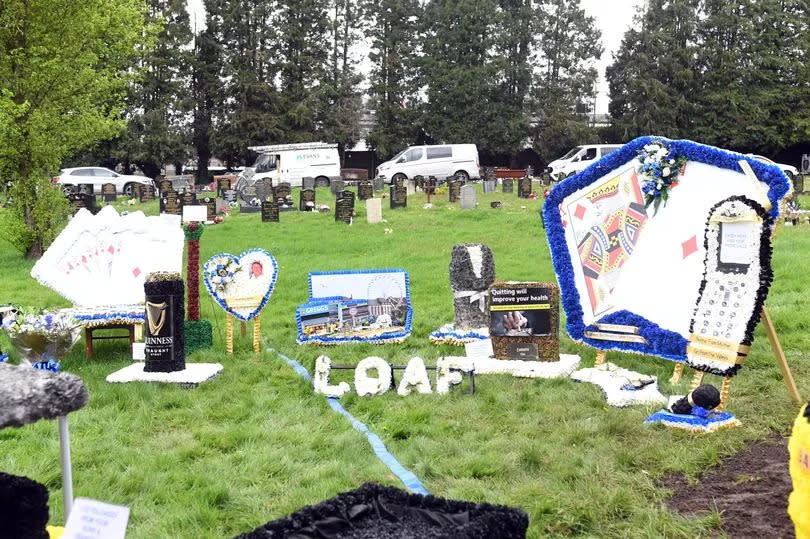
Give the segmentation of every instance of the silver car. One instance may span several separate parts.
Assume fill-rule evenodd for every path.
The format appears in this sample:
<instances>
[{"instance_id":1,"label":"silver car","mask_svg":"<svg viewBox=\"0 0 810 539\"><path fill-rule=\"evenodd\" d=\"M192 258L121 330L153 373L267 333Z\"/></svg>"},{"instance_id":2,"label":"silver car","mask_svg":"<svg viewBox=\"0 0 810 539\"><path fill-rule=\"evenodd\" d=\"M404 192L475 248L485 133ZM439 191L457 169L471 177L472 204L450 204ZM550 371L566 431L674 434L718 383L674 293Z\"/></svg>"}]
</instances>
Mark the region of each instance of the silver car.
<instances>
[{"instance_id":1,"label":"silver car","mask_svg":"<svg viewBox=\"0 0 810 539\"><path fill-rule=\"evenodd\" d=\"M63 192L67 195L77 191L80 184L93 184L94 194L101 194L103 184L109 183L115 185L117 193L131 197L133 193L133 184L154 185L152 180L148 177L136 175L123 175L102 167L76 167L61 170L59 176L53 178L52 183L61 185Z\"/></svg>"}]
</instances>

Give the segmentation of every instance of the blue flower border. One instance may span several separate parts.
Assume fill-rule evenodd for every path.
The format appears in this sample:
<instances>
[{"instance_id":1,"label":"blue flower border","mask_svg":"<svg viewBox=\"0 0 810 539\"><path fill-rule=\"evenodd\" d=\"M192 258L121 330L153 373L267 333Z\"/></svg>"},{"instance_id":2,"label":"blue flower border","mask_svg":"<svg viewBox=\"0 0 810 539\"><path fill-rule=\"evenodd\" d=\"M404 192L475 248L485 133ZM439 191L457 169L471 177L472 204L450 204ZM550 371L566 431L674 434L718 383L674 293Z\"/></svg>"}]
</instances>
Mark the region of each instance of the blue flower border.
<instances>
[{"instance_id":1,"label":"blue flower border","mask_svg":"<svg viewBox=\"0 0 810 539\"><path fill-rule=\"evenodd\" d=\"M211 256L202 266L203 270L215 257L230 257L239 265L242 258L251 253L258 252L266 254L272 262L274 273L267 292L263 297L259 305L251 314L246 317L242 316L230 309L224 301L212 288L208 279L203 271L203 280L209 293L214 299L224 310L238 319L246 322L252 319L264 308L274 289L278 275L278 265L274 256L264 249L259 248L255 248L244 251L239 256L228 253L221 253Z\"/></svg>"},{"instance_id":2,"label":"blue flower border","mask_svg":"<svg viewBox=\"0 0 810 539\"><path fill-rule=\"evenodd\" d=\"M671 428L678 428L693 431L698 431L713 432L721 428L738 424L735 416L728 412L710 412L706 418L694 415L683 415L675 414L666 410L660 410L650 415L644 422L644 424L653 424L660 423Z\"/></svg>"},{"instance_id":3,"label":"blue flower border","mask_svg":"<svg viewBox=\"0 0 810 539\"><path fill-rule=\"evenodd\" d=\"M135 308L129 311L122 310L84 314L73 314L73 318L84 325L99 322L106 322L112 320L127 322L143 322L145 319L145 311L143 306L135 305ZM139 310L134 309L139 307ZM86 308L89 310L92 308Z\"/></svg>"},{"instance_id":4,"label":"blue flower border","mask_svg":"<svg viewBox=\"0 0 810 539\"><path fill-rule=\"evenodd\" d=\"M559 206L567 196L585 187L615 169L637 158L638 152L647 144L660 143L666 146L674 156L684 156L689 160L743 173L738 161L743 160L748 162L758 179L768 186L768 198L773 206L769 212L775 221L779 215L779 201L790 192L790 181L776 165L770 165L744 155L687 140L671 140L663 137L646 136L637 138L594 163L579 173L564 180L552 188L543 206L543 219L554 268L561 291L562 303L567 317L566 328L571 338L599 349L628 351L648 355L653 355L678 362L685 361L687 340L680 334L667 330L644 318L628 311L619 311L603 317L599 322L636 326L649 345L588 339L584 333L597 327L585 325L578 291L576 287L572 260L568 251Z\"/></svg>"},{"instance_id":5,"label":"blue flower border","mask_svg":"<svg viewBox=\"0 0 810 539\"><path fill-rule=\"evenodd\" d=\"M406 270L397 268L388 268L386 269L352 270L341 270L317 272L309 272L308 279L309 300L296 310L296 322L298 334L297 339L298 344L312 344L333 345L350 342L363 342L375 344L381 344L389 342L399 342L411 335L413 311L411 301L409 275ZM403 273L405 277L405 290L407 306L407 313L404 330L390 333L376 337L311 337L304 335L299 309L308 304L319 303L323 300L329 301L340 298L333 297L313 298L312 276L329 275L366 274L371 273Z\"/></svg>"},{"instance_id":6,"label":"blue flower border","mask_svg":"<svg viewBox=\"0 0 810 539\"><path fill-rule=\"evenodd\" d=\"M465 333L461 333L457 331L442 332L438 329L430 333L429 338L435 344L443 343L447 340L459 341L459 345L461 345L460 341L469 340L472 342L479 340L485 340L491 337L474 331L469 331Z\"/></svg>"}]
</instances>

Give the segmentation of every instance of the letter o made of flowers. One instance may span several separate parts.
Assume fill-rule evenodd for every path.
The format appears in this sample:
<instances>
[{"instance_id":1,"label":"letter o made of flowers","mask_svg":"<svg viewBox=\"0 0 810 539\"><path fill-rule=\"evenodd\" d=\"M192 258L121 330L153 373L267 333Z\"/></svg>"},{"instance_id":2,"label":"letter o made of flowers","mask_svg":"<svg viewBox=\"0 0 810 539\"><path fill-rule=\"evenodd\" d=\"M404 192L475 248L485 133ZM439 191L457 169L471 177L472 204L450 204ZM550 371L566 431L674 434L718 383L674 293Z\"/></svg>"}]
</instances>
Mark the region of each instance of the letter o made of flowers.
<instances>
[{"instance_id":1,"label":"letter o made of flowers","mask_svg":"<svg viewBox=\"0 0 810 539\"><path fill-rule=\"evenodd\" d=\"M389 364L383 358L373 356L363 359L356 365L354 381L356 390L359 396L381 395L388 391L392 385L392 370ZM375 368L378 372L376 377L369 376L368 371Z\"/></svg>"}]
</instances>

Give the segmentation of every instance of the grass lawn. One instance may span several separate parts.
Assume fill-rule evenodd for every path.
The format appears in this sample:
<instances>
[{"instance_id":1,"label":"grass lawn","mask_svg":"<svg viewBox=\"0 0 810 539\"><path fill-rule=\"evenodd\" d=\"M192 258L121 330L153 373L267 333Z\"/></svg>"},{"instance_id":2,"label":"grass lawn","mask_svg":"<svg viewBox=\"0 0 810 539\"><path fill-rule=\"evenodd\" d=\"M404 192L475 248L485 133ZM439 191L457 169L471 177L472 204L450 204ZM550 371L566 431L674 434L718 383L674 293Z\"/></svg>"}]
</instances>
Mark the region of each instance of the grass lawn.
<instances>
[{"instance_id":1,"label":"grass lawn","mask_svg":"<svg viewBox=\"0 0 810 539\"><path fill-rule=\"evenodd\" d=\"M764 333L759 327L752 353L732 385L729 406L745 426L709 435L695 435L642 425L652 408L615 409L606 406L599 387L567 380L534 380L497 376L477 376L475 397L458 390L448 396L387 394L371 398L344 397L343 406L382 438L389 450L437 496L518 506L530 515L530 537L552 535L692 537L711 534L723 517L717 514L690 520L665 509L668 493L656 480L669 471L694 475L753 440L788 432L798 408L790 401ZM129 538L232 536L369 481L400 486L363 438L273 352L251 353L251 334L236 339L234 356L224 355L224 315L201 286L202 314L214 325L214 348L186 358L193 362L222 362L226 370L217 378L193 390L149 384L106 384L104 376L131 363L125 341L99 341L95 359L87 360L81 341L63 363L63 370L81 375L90 391L89 405L70 416L75 495L131 506ZM444 194L431 210L423 210L424 195L410 197L407 210L388 211L384 200L384 225L366 225L362 202L354 225L335 223L333 214L281 213L281 223L261 223L258 214L227 217L224 224L207 227L201 241L201 261L219 252L238 254L251 247L264 247L276 257L280 269L275 291L262 315L262 335L269 345L312 369L317 355L326 354L339 363L354 363L372 354L402 364L417 354L431 365L438 356L462 354L458 347L430 345L427 334L453 317L448 268L451 246L460 242L484 242L493 248L498 278L510 280L555 280L538 211L541 202L517 199L515 194L480 194L478 210L449 209ZM306 300L308 271L400 267L410 272L414 317L412 336L401 345L344 345L332 348L296 345L294 309ZM775 279L767 303L800 389L810 395L810 316L806 311L810 226L781 227L774 244ZM64 522L56 422L40 422L21 428L0 430L0 470L39 480L51 490L51 523ZM36 307L62 307L66 302L28 276L33 263L0 242L0 301ZM658 376L663 394L685 392L691 372L679 388L667 384L673 364L662 359L609 353L608 359L625 367ZM581 354L585 365L593 363L594 351L573 343L562 328L562 351ZM328 190L318 190L318 201L334 205ZM351 371L333 372L333 381L350 380ZM505 201L502 210L489 209L491 200ZM156 214L157 202L140 207Z\"/></svg>"}]
</instances>

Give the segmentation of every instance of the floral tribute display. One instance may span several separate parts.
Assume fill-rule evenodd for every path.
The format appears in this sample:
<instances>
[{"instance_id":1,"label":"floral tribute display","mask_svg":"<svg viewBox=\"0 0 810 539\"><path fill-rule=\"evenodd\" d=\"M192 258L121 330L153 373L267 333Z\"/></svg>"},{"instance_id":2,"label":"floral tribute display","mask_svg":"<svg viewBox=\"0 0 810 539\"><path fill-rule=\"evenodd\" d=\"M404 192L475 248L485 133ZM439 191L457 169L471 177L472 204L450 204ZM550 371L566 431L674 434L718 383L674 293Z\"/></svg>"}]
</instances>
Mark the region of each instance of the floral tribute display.
<instances>
[{"instance_id":1,"label":"floral tribute display","mask_svg":"<svg viewBox=\"0 0 810 539\"><path fill-rule=\"evenodd\" d=\"M772 228L772 219L779 215L779 205L790 189L790 182L778 167L736 153L684 140L670 140L658 137L641 137L610 153L581 172L566 179L552 189L542 212L566 317L566 329L573 339L603 350L623 350L686 363L693 323L699 298L708 293L701 288L712 254L707 238L707 217L720 202L742 196L761 207L762 236ZM756 235L748 225L722 224L726 232L720 245L728 260L724 269L731 272L756 259L759 270L751 267L757 283L754 302L737 315L749 320L765 299L768 289L769 257L761 240L748 241ZM648 215L649 195L662 199L666 192L666 204L660 203L654 216ZM725 374L734 369L712 369L708 362L692 361L690 365ZM731 309L722 309L714 323L730 324ZM718 277L716 286L725 286Z\"/></svg>"},{"instance_id":2,"label":"floral tribute display","mask_svg":"<svg viewBox=\"0 0 810 539\"><path fill-rule=\"evenodd\" d=\"M20 354L24 362L34 365L41 369L55 371L59 369L53 364L60 362L78 339L80 334L80 326L69 311L35 313L17 311L14 315L4 316L2 327L7 333L10 342Z\"/></svg>"},{"instance_id":3,"label":"floral tribute display","mask_svg":"<svg viewBox=\"0 0 810 539\"><path fill-rule=\"evenodd\" d=\"M264 307L272 294L278 274L278 268L275 258L265 250L256 248L246 251L238 256L227 254L214 255L204 264L202 272L206 288L218 304L227 312L242 321L248 321L257 316Z\"/></svg>"},{"instance_id":4,"label":"floral tribute display","mask_svg":"<svg viewBox=\"0 0 810 539\"><path fill-rule=\"evenodd\" d=\"M644 146L638 156L639 165L638 170L643 177L642 189L645 199L645 207L653 206L656 214L662 201L666 205L670 189L677 185L680 172L684 167L687 161L687 157L674 155L662 142L654 142Z\"/></svg>"}]
</instances>

